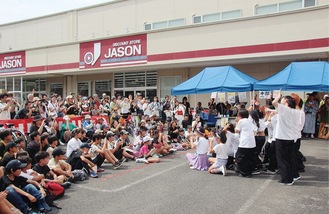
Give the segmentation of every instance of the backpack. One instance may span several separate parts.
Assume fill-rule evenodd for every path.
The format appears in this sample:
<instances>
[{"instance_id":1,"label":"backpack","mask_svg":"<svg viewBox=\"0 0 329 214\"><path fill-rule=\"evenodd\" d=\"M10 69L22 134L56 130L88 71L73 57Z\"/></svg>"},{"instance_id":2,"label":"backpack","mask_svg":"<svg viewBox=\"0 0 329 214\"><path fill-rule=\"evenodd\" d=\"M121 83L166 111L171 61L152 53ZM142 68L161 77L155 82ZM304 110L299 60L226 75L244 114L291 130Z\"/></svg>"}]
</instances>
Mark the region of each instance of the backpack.
<instances>
[{"instance_id":1,"label":"backpack","mask_svg":"<svg viewBox=\"0 0 329 214\"><path fill-rule=\"evenodd\" d=\"M73 176L74 174L74 181L82 181L88 178L88 174L85 169L79 170L81 169L77 169L73 171L72 172Z\"/></svg>"},{"instance_id":2,"label":"backpack","mask_svg":"<svg viewBox=\"0 0 329 214\"><path fill-rule=\"evenodd\" d=\"M64 186L63 188L60 184L53 182L48 182L47 184L46 182L45 188L49 193L50 196L52 196L53 200L59 199L59 198L63 197L63 196L65 192Z\"/></svg>"}]
</instances>

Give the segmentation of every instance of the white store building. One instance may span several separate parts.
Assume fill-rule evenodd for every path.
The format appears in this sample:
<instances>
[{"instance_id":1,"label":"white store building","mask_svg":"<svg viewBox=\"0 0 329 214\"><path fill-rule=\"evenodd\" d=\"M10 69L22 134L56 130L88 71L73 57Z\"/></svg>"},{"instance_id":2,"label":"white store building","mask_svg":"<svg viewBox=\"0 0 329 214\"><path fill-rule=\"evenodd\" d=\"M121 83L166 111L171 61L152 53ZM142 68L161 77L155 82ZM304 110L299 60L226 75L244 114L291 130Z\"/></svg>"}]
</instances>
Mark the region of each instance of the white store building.
<instances>
[{"instance_id":1,"label":"white store building","mask_svg":"<svg viewBox=\"0 0 329 214\"><path fill-rule=\"evenodd\" d=\"M15 92L15 96L24 96L35 87L39 92L48 94L55 92L64 96L71 92L87 96L96 93L100 95L105 92L112 95L124 95L142 93L148 97L170 95L171 88L193 76L206 67L215 66L230 65L255 78L260 80L277 73L293 61L329 61L329 0L168 0L118 0L98 5L17 22L0 25L0 88ZM210 95L188 95L193 107L195 100L201 101L206 105Z\"/></svg>"}]
</instances>

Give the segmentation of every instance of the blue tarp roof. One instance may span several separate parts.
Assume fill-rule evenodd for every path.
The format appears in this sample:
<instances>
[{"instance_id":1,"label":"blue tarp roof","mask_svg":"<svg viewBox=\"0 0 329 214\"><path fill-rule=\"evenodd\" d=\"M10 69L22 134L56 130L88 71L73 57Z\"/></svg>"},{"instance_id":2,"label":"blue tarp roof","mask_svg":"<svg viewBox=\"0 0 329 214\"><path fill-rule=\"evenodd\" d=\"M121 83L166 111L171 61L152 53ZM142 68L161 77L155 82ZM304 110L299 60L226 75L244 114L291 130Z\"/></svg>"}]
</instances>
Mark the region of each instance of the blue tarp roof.
<instances>
[{"instance_id":1,"label":"blue tarp roof","mask_svg":"<svg viewBox=\"0 0 329 214\"><path fill-rule=\"evenodd\" d=\"M193 77L182 83L178 85L171 90L172 95L197 94L204 94L214 92L236 92L253 91L253 84L259 80L257 80L243 73L231 66L222 66L220 67L214 67L206 68L199 73Z\"/></svg>"},{"instance_id":2,"label":"blue tarp roof","mask_svg":"<svg viewBox=\"0 0 329 214\"><path fill-rule=\"evenodd\" d=\"M317 92L325 91L329 91L329 67L327 62L317 61L319 62L294 62L278 73L259 82L254 85L254 90L261 90L265 91L272 90L278 90L280 89L286 91L319 91Z\"/></svg>"}]
</instances>

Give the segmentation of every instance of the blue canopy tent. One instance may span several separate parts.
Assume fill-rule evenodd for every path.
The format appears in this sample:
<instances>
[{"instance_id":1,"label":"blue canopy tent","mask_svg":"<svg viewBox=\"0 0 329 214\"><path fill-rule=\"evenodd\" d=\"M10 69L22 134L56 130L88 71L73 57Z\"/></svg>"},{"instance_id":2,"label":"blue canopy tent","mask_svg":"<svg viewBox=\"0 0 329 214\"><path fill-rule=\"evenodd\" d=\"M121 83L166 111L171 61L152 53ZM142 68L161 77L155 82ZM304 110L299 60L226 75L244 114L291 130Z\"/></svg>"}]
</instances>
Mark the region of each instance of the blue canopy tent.
<instances>
[{"instance_id":1,"label":"blue canopy tent","mask_svg":"<svg viewBox=\"0 0 329 214\"><path fill-rule=\"evenodd\" d=\"M317 62L294 62L289 65L284 69L278 73L254 84L254 90L261 90L266 91L273 90L296 91L319 91L317 92L325 91L329 91L329 66L327 62L319 61Z\"/></svg>"},{"instance_id":2,"label":"blue canopy tent","mask_svg":"<svg viewBox=\"0 0 329 214\"><path fill-rule=\"evenodd\" d=\"M257 80L243 73L231 66L222 66L220 67L214 67L206 68L199 73L193 77L182 83L174 87L171 91L172 95L198 94L203 94L215 92L238 92L253 91L253 84L259 80Z\"/></svg>"}]
</instances>

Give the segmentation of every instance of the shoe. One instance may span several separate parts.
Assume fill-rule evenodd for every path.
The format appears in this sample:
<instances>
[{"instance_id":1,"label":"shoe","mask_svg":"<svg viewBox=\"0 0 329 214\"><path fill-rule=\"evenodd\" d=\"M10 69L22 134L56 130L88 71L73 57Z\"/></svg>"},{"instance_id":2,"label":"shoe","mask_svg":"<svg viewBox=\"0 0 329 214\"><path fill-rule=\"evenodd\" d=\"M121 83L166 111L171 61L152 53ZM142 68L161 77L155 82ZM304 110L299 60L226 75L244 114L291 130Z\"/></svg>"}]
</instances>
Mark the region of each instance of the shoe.
<instances>
[{"instance_id":1,"label":"shoe","mask_svg":"<svg viewBox=\"0 0 329 214\"><path fill-rule=\"evenodd\" d=\"M122 163L120 161L116 161L118 162L115 162L114 166L113 164L115 170L116 169L117 169L121 167Z\"/></svg>"},{"instance_id":2,"label":"shoe","mask_svg":"<svg viewBox=\"0 0 329 214\"><path fill-rule=\"evenodd\" d=\"M97 168L97 172L104 172L105 170L103 168L99 167Z\"/></svg>"},{"instance_id":3,"label":"shoe","mask_svg":"<svg viewBox=\"0 0 329 214\"><path fill-rule=\"evenodd\" d=\"M258 170L256 170L252 172L252 175L256 175L260 174L260 171Z\"/></svg>"},{"instance_id":4,"label":"shoe","mask_svg":"<svg viewBox=\"0 0 329 214\"><path fill-rule=\"evenodd\" d=\"M293 178L293 181L297 181L301 179L301 176L297 176L299 177Z\"/></svg>"},{"instance_id":5,"label":"shoe","mask_svg":"<svg viewBox=\"0 0 329 214\"><path fill-rule=\"evenodd\" d=\"M196 168L192 166L191 165L190 169L195 170Z\"/></svg>"},{"instance_id":6,"label":"shoe","mask_svg":"<svg viewBox=\"0 0 329 214\"><path fill-rule=\"evenodd\" d=\"M225 166L222 166L222 170L223 176L226 176L227 175L227 171Z\"/></svg>"},{"instance_id":7,"label":"shoe","mask_svg":"<svg viewBox=\"0 0 329 214\"><path fill-rule=\"evenodd\" d=\"M118 161L121 163L121 164L126 161L126 158L125 157L121 157L123 158Z\"/></svg>"},{"instance_id":8,"label":"shoe","mask_svg":"<svg viewBox=\"0 0 329 214\"><path fill-rule=\"evenodd\" d=\"M90 172L90 177L95 178L99 177L98 176L95 172Z\"/></svg>"},{"instance_id":9,"label":"shoe","mask_svg":"<svg viewBox=\"0 0 329 214\"><path fill-rule=\"evenodd\" d=\"M312 134L311 133L311 138L314 139L314 135Z\"/></svg>"},{"instance_id":10,"label":"shoe","mask_svg":"<svg viewBox=\"0 0 329 214\"><path fill-rule=\"evenodd\" d=\"M65 188L63 189L66 189L70 187L71 186L71 182L68 181L61 184L61 186Z\"/></svg>"},{"instance_id":11,"label":"shoe","mask_svg":"<svg viewBox=\"0 0 329 214\"><path fill-rule=\"evenodd\" d=\"M158 154L157 153L158 157L163 157L163 155L162 154Z\"/></svg>"},{"instance_id":12,"label":"shoe","mask_svg":"<svg viewBox=\"0 0 329 214\"><path fill-rule=\"evenodd\" d=\"M239 177L250 178L251 176L252 175L247 175L240 174L238 175Z\"/></svg>"},{"instance_id":13,"label":"shoe","mask_svg":"<svg viewBox=\"0 0 329 214\"><path fill-rule=\"evenodd\" d=\"M278 181L278 182L283 185L285 185L290 186L294 184L294 181L290 182L285 182L281 180Z\"/></svg>"},{"instance_id":14,"label":"shoe","mask_svg":"<svg viewBox=\"0 0 329 214\"><path fill-rule=\"evenodd\" d=\"M277 173L275 170L264 170L263 172L267 174L272 174L273 175Z\"/></svg>"},{"instance_id":15,"label":"shoe","mask_svg":"<svg viewBox=\"0 0 329 214\"><path fill-rule=\"evenodd\" d=\"M39 213L41 214L45 214L46 212L45 208L40 208Z\"/></svg>"},{"instance_id":16,"label":"shoe","mask_svg":"<svg viewBox=\"0 0 329 214\"><path fill-rule=\"evenodd\" d=\"M63 146L66 146L66 144L61 141L59 141L59 144Z\"/></svg>"},{"instance_id":17,"label":"shoe","mask_svg":"<svg viewBox=\"0 0 329 214\"><path fill-rule=\"evenodd\" d=\"M170 151L168 152L173 152L177 151L177 149L173 148L172 148L168 150Z\"/></svg>"}]
</instances>

